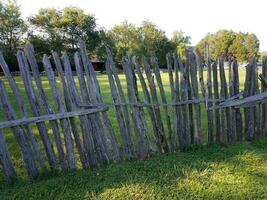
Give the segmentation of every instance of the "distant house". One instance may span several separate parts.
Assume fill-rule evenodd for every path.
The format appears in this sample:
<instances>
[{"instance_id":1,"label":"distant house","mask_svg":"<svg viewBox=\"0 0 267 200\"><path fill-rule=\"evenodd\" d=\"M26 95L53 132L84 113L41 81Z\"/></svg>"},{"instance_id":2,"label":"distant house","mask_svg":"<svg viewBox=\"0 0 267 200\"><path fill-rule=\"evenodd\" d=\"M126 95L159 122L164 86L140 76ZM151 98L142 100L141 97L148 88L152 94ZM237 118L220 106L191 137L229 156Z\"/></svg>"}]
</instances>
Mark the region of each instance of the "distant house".
<instances>
[{"instance_id":1,"label":"distant house","mask_svg":"<svg viewBox=\"0 0 267 200\"><path fill-rule=\"evenodd\" d=\"M97 56L98 55L92 55L90 58L90 59L95 71L104 71L105 69L105 63L104 61L99 59Z\"/></svg>"}]
</instances>

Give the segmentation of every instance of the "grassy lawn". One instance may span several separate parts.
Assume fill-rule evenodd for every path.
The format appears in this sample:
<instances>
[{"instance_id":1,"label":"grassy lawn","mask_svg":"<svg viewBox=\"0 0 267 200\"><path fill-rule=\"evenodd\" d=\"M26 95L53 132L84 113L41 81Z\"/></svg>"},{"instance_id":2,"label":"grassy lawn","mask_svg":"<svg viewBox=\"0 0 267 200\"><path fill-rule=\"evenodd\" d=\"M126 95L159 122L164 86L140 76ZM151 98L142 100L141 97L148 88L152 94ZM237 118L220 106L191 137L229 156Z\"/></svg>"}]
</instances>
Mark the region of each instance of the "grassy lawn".
<instances>
[{"instance_id":1,"label":"grassy lawn","mask_svg":"<svg viewBox=\"0 0 267 200\"><path fill-rule=\"evenodd\" d=\"M27 178L18 146L10 130L4 130L12 160L17 170L19 177L18 183L13 186L6 186L3 175L0 171L0 199L115 199L204 199L267 199L267 140L256 141L252 143L244 142L229 146L220 147L216 146L203 147L202 149L194 149L188 152L184 153L179 152L167 155L160 155L145 161L135 161L112 164L91 170L84 170L80 169L74 172L66 174L56 174L46 177L41 177L37 180L32 181ZM98 75L98 77L104 102L108 103L112 103L108 80L106 75ZM115 132L119 135L119 131L113 107L109 109L108 114ZM169 102L171 102L171 96L168 77L167 73L163 73L162 77L165 90ZM15 77L17 83L25 100L26 107L29 113L31 113L29 104L25 95L23 83L19 77ZM43 86L48 99L53 107L53 101L48 81L43 76ZM11 89L5 84L11 100L16 112L20 117ZM206 129L206 114L204 109L202 109L202 129L205 136ZM240 69L240 86L242 90L245 77L245 71ZM126 83L124 75L120 75L121 82L126 94ZM34 132L40 143L41 143L36 127L32 126ZM146 117L150 131L152 130L148 114ZM142 100L143 94L139 82L139 93ZM0 121L4 120L3 113L0 112ZM0 79L6 81L5 77L0 77ZM225 77L228 79L228 72ZM52 135L51 129L49 132Z\"/></svg>"},{"instance_id":2,"label":"grassy lawn","mask_svg":"<svg viewBox=\"0 0 267 200\"><path fill-rule=\"evenodd\" d=\"M227 147L209 146L183 153L180 152L166 155L162 155L143 161L138 161L126 162L100 167L94 170L80 170L75 172L44 178L36 181L22 181L12 187L3 187L0 191L0 199L106 199L267 199L267 140L262 140L251 143L243 142Z\"/></svg>"}]
</instances>

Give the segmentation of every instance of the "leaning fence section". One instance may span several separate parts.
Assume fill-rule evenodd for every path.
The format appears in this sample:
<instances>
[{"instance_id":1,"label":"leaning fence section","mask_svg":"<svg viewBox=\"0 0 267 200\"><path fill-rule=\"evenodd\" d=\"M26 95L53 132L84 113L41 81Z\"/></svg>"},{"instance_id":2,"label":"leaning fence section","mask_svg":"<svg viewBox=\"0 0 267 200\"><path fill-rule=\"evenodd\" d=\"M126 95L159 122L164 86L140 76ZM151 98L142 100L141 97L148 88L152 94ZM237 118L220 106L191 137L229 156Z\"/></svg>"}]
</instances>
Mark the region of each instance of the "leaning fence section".
<instances>
[{"instance_id":1,"label":"leaning fence section","mask_svg":"<svg viewBox=\"0 0 267 200\"><path fill-rule=\"evenodd\" d=\"M255 57L251 59L246 68L246 75L243 92L240 88L239 71L238 63L233 59L228 59L227 70L225 66L225 58L221 57L215 61L210 60L208 45L206 48L205 59L201 57L199 52L186 51L186 61L183 62L177 54L167 54L166 58L168 77L168 85L171 97L169 101L156 56L147 57L125 57L121 62L126 81L126 88L123 88L111 51L107 48L105 65L112 104L104 102L99 81L86 51L85 44L82 40L79 44L79 50L73 55L74 61L72 66L68 55L64 52L61 56L56 52L52 52L52 56L44 55L42 60L44 72L40 72L35 56L34 49L31 44L26 45L24 51L17 51L17 59L24 90L20 91L18 84L9 69L2 54L0 54L0 64L6 81L0 80L0 109L6 119L0 122L0 161L1 169L7 181L12 182L17 178L16 167L13 162L5 129L9 129L8 134L12 134L17 143L27 174L33 178L49 171L73 170L79 167L86 168L91 168L106 164L123 160L144 159L158 154L188 149L193 145L202 145L206 143L231 143L245 139L249 140L267 135L267 80L267 59L263 60L261 73L259 76ZM119 128L115 130L107 111L112 107ZM52 93L46 94L43 83L44 75ZM12 96L8 95L7 87L11 90ZM75 76L72 72L75 67Z\"/></svg>"}]
</instances>

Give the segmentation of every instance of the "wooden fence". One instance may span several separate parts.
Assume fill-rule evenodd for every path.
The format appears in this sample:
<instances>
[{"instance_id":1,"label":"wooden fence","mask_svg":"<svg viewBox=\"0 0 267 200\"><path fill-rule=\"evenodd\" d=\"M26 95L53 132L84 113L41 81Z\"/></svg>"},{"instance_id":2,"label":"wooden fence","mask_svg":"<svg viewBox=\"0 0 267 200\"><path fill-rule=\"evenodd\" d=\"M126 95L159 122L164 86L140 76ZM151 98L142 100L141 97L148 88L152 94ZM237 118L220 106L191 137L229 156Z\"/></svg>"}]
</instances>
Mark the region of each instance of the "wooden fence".
<instances>
[{"instance_id":1,"label":"wooden fence","mask_svg":"<svg viewBox=\"0 0 267 200\"><path fill-rule=\"evenodd\" d=\"M88 57L84 42L80 41L79 46L79 51L74 54L74 60L78 82L75 82L68 55L64 52L61 58L57 52L51 54L52 65L47 55L43 56L43 67L51 89L54 106L51 106L48 96L45 92L32 45L28 44L23 51L17 51L17 58L21 77L25 90L20 91L1 53L0 56L0 65L7 81L5 82L0 80L0 108L7 120L0 122L0 164L7 181L13 182L17 177L3 129L10 129L18 144L27 173L31 177L36 177L50 170L55 171L76 169L79 163L85 168L90 168L109 163L133 159L143 159L162 153L188 149L191 145L202 145L206 143L231 143L245 139L250 140L259 136L266 136L267 132L266 82L267 76L267 58L263 62L261 82L258 81L257 66L255 58L251 60L246 68L246 78L243 93L239 87L239 70L237 62L233 60L229 61L229 77L226 77L224 57L220 57L218 61L212 62L210 58L207 45L205 62L198 52L186 52L187 62L183 63L177 54L168 54L166 58L168 70L169 84L172 102L169 102L164 88L161 74L156 56L152 55L150 59L133 57L126 57L122 60L122 64L127 83L126 94L119 78L118 71L113 61L110 50L106 49L107 57L105 63L113 105L104 102L96 74ZM119 129L116 133L107 112L110 107L114 108ZM13 99L18 107L21 117L17 116L10 98L6 89L7 82L13 93ZM27 113L25 101L29 101L31 112ZM207 133L201 128L205 122L207 127ZM27 100L21 96L22 92L27 94ZM37 128L37 132L32 129L33 123ZM144 98L140 98L140 88ZM56 76L52 66L56 67ZM152 131L148 128L151 122ZM138 82L142 88L136 87ZM199 95L200 88L203 95ZM52 134L48 134L51 127ZM61 80L59 85L56 80Z\"/></svg>"}]
</instances>

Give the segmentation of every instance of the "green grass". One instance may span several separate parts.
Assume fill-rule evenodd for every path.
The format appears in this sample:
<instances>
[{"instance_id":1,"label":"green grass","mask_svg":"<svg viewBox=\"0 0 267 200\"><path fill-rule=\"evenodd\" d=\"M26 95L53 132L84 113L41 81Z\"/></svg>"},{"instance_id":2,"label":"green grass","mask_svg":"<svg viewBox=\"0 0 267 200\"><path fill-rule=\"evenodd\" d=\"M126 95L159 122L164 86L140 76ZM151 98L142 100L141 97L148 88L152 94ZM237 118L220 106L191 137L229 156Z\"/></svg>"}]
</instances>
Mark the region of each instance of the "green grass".
<instances>
[{"instance_id":1,"label":"green grass","mask_svg":"<svg viewBox=\"0 0 267 200\"><path fill-rule=\"evenodd\" d=\"M267 141L264 140L251 143L245 142L227 147L212 146L192 150L186 153L179 152L167 155L160 155L145 161L135 161L113 164L95 169L83 170L79 168L77 171L64 174L55 174L41 177L37 180L28 180L18 146L10 130L7 129L4 131L12 159L19 177L18 182L13 186L8 186L4 181L3 175L0 171L0 199L116 199L227 199L267 199ZM107 76L105 75L98 75L98 77L104 102L111 103L111 96ZM23 83L19 77L15 78L25 102L28 113L31 115L30 107L24 89ZM162 78L168 101L171 102L171 96L168 77L166 73L162 73ZM119 131L113 107L109 109L108 114L114 129L119 138ZM52 106L54 105L48 81L42 76L44 90ZM14 96L4 77L0 77L4 81L16 113L20 117ZM205 142L206 124L206 114L204 109L202 109L202 127ZM245 77L245 71L240 69L240 86L242 90ZM124 75L120 75L121 83L126 94L126 83ZM35 135L42 146L36 127L32 126ZM146 112L146 117L151 134L151 125L149 117ZM138 82L139 94L142 100L143 96L140 84ZM4 120L3 113L0 112L0 121ZM51 128L48 132L52 135ZM122 144L120 138L118 143ZM166 115L162 114L163 119ZM226 78L228 74L226 70ZM76 77L74 81L78 81Z\"/></svg>"},{"instance_id":2,"label":"green grass","mask_svg":"<svg viewBox=\"0 0 267 200\"><path fill-rule=\"evenodd\" d=\"M210 146L197 149L184 153L179 152L170 154L162 155L143 161L137 161L125 162L102 167L92 170L81 170L69 173L32 181L22 181L13 186L5 187L0 190L0 199L103 199L267 199L267 140L262 140L251 143L243 142L227 147Z\"/></svg>"}]
</instances>

